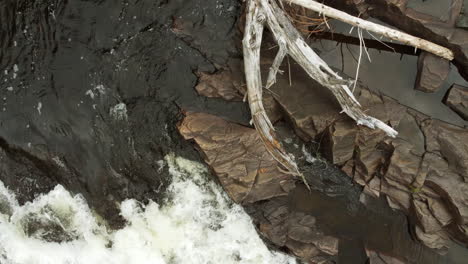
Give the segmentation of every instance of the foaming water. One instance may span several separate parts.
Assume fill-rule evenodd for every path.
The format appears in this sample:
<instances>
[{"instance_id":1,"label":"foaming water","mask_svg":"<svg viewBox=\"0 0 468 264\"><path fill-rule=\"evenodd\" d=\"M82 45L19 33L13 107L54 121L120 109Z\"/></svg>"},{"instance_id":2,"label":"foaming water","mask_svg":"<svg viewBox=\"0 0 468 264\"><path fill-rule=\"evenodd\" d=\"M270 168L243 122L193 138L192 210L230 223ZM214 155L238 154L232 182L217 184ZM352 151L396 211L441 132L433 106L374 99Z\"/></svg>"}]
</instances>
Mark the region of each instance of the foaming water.
<instances>
[{"instance_id":1,"label":"foaming water","mask_svg":"<svg viewBox=\"0 0 468 264\"><path fill-rule=\"evenodd\" d=\"M127 221L127 225L119 230L109 230L89 208L85 200L79 195L73 196L61 186L25 205L19 206L13 194L0 182L0 264L85 263L134 263L138 264L151 263L297 263L294 259L286 255L269 250L259 237L249 217L239 205L233 204L218 185L206 178L207 169L201 164L171 155L167 155L164 162L174 179L167 191L168 200L162 205L152 202L145 206L134 200L124 201L121 205L121 214Z\"/></svg>"}]
</instances>

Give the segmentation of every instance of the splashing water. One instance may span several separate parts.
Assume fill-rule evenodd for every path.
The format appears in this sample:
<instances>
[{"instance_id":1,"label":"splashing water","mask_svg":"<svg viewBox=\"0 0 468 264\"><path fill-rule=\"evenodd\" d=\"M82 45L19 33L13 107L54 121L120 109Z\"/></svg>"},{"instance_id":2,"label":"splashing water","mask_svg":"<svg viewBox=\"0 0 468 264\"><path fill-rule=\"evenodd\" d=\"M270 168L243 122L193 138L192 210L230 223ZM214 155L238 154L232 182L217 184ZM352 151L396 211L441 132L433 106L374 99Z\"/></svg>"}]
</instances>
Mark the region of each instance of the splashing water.
<instances>
[{"instance_id":1,"label":"splashing water","mask_svg":"<svg viewBox=\"0 0 468 264\"><path fill-rule=\"evenodd\" d=\"M89 208L83 197L79 195L73 196L61 186L25 205L19 206L13 194L0 181L0 264L72 264L79 263L94 264L109 263L113 264L128 263L142 264L151 263L296 263L295 259L283 254L270 251L259 237L249 217L239 205L233 204L218 185L206 178L207 171L204 165L168 154L165 161L174 180L167 190L169 199L162 205L152 202L145 206L134 200L127 200L121 203L121 214L127 221L127 225L120 230L110 231L102 224Z\"/></svg>"}]
</instances>

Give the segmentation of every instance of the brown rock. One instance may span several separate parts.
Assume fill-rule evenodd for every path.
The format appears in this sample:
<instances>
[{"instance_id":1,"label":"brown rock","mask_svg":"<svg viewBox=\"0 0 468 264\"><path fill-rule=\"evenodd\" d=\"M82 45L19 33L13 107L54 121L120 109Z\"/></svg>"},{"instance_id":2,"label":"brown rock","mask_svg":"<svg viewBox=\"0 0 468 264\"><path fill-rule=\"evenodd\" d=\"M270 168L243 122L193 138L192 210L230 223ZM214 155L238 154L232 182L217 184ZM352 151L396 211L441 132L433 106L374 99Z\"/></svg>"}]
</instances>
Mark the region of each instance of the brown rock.
<instances>
[{"instance_id":1,"label":"brown rock","mask_svg":"<svg viewBox=\"0 0 468 264\"><path fill-rule=\"evenodd\" d=\"M240 87L241 84L239 80L235 80L232 74L228 71L222 71L215 74L210 74L202 72L198 73L199 79L198 83L195 88L199 94L208 97L222 98L229 101L241 101L243 98L237 87Z\"/></svg>"},{"instance_id":2,"label":"brown rock","mask_svg":"<svg viewBox=\"0 0 468 264\"><path fill-rule=\"evenodd\" d=\"M453 221L453 217L448 208L447 204L439 197L435 198L428 198L427 205L428 203L428 207L432 214L439 222L444 227L448 225Z\"/></svg>"},{"instance_id":3,"label":"brown rock","mask_svg":"<svg viewBox=\"0 0 468 264\"><path fill-rule=\"evenodd\" d=\"M369 264L404 264L406 263L396 258L389 256L387 256L378 252L371 250L366 248L366 252L369 259Z\"/></svg>"},{"instance_id":4,"label":"brown rock","mask_svg":"<svg viewBox=\"0 0 468 264\"><path fill-rule=\"evenodd\" d=\"M381 187L381 181L379 177L375 177L365 186L364 191L364 192L372 196L377 198L380 197Z\"/></svg>"},{"instance_id":5,"label":"brown rock","mask_svg":"<svg viewBox=\"0 0 468 264\"><path fill-rule=\"evenodd\" d=\"M414 210L417 216L415 217L421 222L419 222L424 232L429 233L433 233L442 230L442 227L439 221L434 217L429 209L428 204L423 201L422 201L414 199L412 201Z\"/></svg>"},{"instance_id":6,"label":"brown rock","mask_svg":"<svg viewBox=\"0 0 468 264\"><path fill-rule=\"evenodd\" d=\"M295 186L295 179L288 175L281 172L277 169L278 164L267 152L256 131L252 129L228 122L218 117L202 113L192 113L188 112L179 127L179 131L185 138L194 140L205 157L205 161L217 175L224 189L235 202L246 204L250 204L260 201L264 201L257 211L261 216L256 216L260 232L273 243L279 247L286 247L297 256L305 260L315 261L320 259L326 262L329 256L338 254L338 239L334 237L325 235L316 227L315 217L299 212L290 212L289 199L285 197Z\"/></svg>"},{"instance_id":7,"label":"brown rock","mask_svg":"<svg viewBox=\"0 0 468 264\"><path fill-rule=\"evenodd\" d=\"M434 249L445 250L447 249L447 245L449 244L449 238L446 232L442 231L440 231L433 233L425 233L419 226L415 226L415 231L417 238L421 241L427 246Z\"/></svg>"},{"instance_id":8,"label":"brown rock","mask_svg":"<svg viewBox=\"0 0 468 264\"><path fill-rule=\"evenodd\" d=\"M392 142L394 149L385 177L388 180L398 182L409 191L419 188L424 184L425 174L421 169L422 157L425 151L424 146L424 136L414 117L408 114L406 114L402 119L397 129L399 133L398 137Z\"/></svg>"},{"instance_id":9,"label":"brown rock","mask_svg":"<svg viewBox=\"0 0 468 264\"><path fill-rule=\"evenodd\" d=\"M313 245L311 244L306 244L293 240L289 240L286 242L286 246L291 249L293 254L303 259L309 259L317 256L321 254L321 251Z\"/></svg>"},{"instance_id":10,"label":"brown rock","mask_svg":"<svg viewBox=\"0 0 468 264\"><path fill-rule=\"evenodd\" d=\"M415 89L418 90L429 93L435 92L441 88L449 74L450 70L450 62L435 55L422 51L418 59L418 73L416 78Z\"/></svg>"},{"instance_id":11,"label":"brown rock","mask_svg":"<svg viewBox=\"0 0 468 264\"><path fill-rule=\"evenodd\" d=\"M390 206L395 209L399 209L408 212L411 202L411 193L409 192L407 187L403 186L397 182L390 179L384 178L381 181L381 189L382 193L386 194Z\"/></svg>"},{"instance_id":12,"label":"brown rock","mask_svg":"<svg viewBox=\"0 0 468 264\"><path fill-rule=\"evenodd\" d=\"M325 236L322 232L317 229L316 224L315 217L301 213L296 212L291 215L289 221L289 225L288 238L305 243L312 244L322 252L324 252L330 255L336 255L338 252L338 244L339 240L337 238L330 236Z\"/></svg>"},{"instance_id":13,"label":"brown rock","mask_svg":"<svg viewBox=\"0 0 468 264\"><path fill-rule=\"evenodd\" d=\"M427 151L433 153L440 153L443 158L447 161L451 172L457 173L467 181L468 179L468 129L462 128L447 124L443 122L435 120L425 122L425 126L423 127L426 138Z\"/></svg>"},{"instance_id":14,"label":"brown rock","mask_svg":"<svg viewBox=\"0 0 468 264\"><path fill-rule=\"evenodd\" d=\"M384 96L380 96L365 89L358 91L358 99L372 115L394 126L399 132L397 139L389 139L381 131L359 126L345 116L337 114L338 109L329 105L320 107L320 100L328 97L317 95L311 96L309 91L299 78L294 82L299 92L290 94L288 83L279 83L273 87L275 93L279 95L278 101L301 136L305 139L314 139L321 144L321 150L329 160L338 165L359 184L364 186L364 193L378 198L381 193L386 194L390 207L402 210L413 217L419 229L419 238L429 246L439 248L445 243L449 227L456 220L459 231L468 222L468 188L465 182L468 175L468 131L439 121L431 121L424 115L399 104L394 100ZM460 231L460 235L468 240L468 235Z\"/></svg>"},{"instance_id":15,"label":"brown rock","mask_svg":"<svg viewBox=\"0 0 468 264\"><path fill-rule=\"evenodd\" d=\"M464 87L459 85L454 84L449 90L444 101L444 103L448 106L454 111L462 118L467 121L468 121L468 87Z\"/></svg>"},{"instance_id":16,"label":"brown rock","mask_svg":"<svg viewBox=\"0 0 468 264\"><path fill-rule=\"evenodd\" d=\"M236 60L232 60L229 65L229 69L212 74L201 72L197 73L199 78L198 83L195 88L200 95L212 98L221 98L228 101L242 101L246 91L246 87L243 80L243 69ZM266 91L263 95L263 102L265 110L272 123L274 123L281 119L283 115L280 107L270 92Z\"/></svg>"},{"instance_id":17,"label":"brown rock","mask_svg":"<svg viewBox=\"0 0 468 264\"><path fill-rule=\"evenodd\" d=\"M288 198L275 198L267 201L263 208L257 210L263 211L264 220L261 220L259 227L261 233L268 239L280 248L285 246L291 250L293 254L311 263L328 263L329 256L338 255L338 239L334 237L323 235L316 226L316 221L313 216L300 212L292 212L288 210ZM313 262L318 260L326 262Z\"/></svg>"},{"instance_id":18,"label":"brown rock","mask_svg":"<svg viewBox=\"0 0 468 264\"><path fill-rule=\"evenodd\" d=\"M335 164L342 165L353 157L355 146L357 134L357 128L351 120L342 120L344 121L339 121L330 126L327 130L327 135L325 136L328 140L324 141L323 148L326 153L326 157Z\"/></svg>"},{"instance_id":19,"label":"brown rock","mask_svg":"<svg viewBox=\"0 0 468 264\"><path fill-rule=\"evenodd\" d=\"M293 181L292 176L282 173L277 168L278 164L266 150L260 138L255 130L250 128L228 122L218 117L212 115L201 113L187 113L187 115L179 127L179 131L183 135L185 139L193 139L205 155L206 161L218 176L221 183L231 198L235 201L239 203L253 202L287 194L282 186L285 186L287 181Z\"/></svg>"},{"instance_id":20,"label":"brown rock","mask_svg":"<svg viewBox=\"0 0 468 264\"><path fill-rule=\"evenodd\" d=\"M291 70L294 74L293 83L293 87L290 86L287 76L282 75L278 75L277 82L271 88L279 104L289 118L295 129L298 136L307 141L315 138L320 133L324 131L335 121L343 117L339 113L341 110L339 104L329 90L321 86L309 77L300 67L295 64L291 64ZM290 91L294 88L294 92Z\"/></svg>"},{"instance_id":21,"label":"brown rock","mask_svg":"<svg viewBox=\"0 0 468 264\"><path fill-rule=\"evenodd\" d=\"M286 203L279 203L276 201L269 201L264 208L264 216L266 220L261 223L259 228L261 233L265 236L276 245L281 247L285 245L287 240L288 232L288 226L287 222L289 213L289 210Z\"/></svg>"}]
</instances>

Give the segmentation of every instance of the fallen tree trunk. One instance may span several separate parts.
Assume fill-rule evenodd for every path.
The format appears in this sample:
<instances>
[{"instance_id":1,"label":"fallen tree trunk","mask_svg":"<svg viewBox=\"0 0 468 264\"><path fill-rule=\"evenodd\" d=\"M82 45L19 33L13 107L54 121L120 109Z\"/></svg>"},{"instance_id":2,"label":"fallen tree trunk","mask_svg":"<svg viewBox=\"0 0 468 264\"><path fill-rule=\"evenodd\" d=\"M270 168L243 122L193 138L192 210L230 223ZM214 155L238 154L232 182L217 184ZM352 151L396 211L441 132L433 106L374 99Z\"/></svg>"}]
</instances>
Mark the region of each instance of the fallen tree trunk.
<instances>
[{"instance_id":1,"label":"fallen tree trunk","mask_svg":"<svg viewBox=\"0 0 468 264\"><path fill-rule=\"evenodd\" d=\"M309 76L331 91L339 102L344 112L359 124L373 129L378 128L382 130L390 137L395 137L398 133L392 128L383 122L365 114L350 89L353 80L345 80L332 70L309 46L293 25L284 11L275 0L248 0L246 20L243 43L245 75L247 84L247 91L253 122L263 141L269 153L292 174L302 176L292 156L285 151L276 137L273 126L268 118L262 103L262 84L260 68L260 50L264 25L267 24L274 36L279 46L279 50L271 68L268 77L266 89L275 83L276 75L284 58L288 54L307 72Z\"/></svg>"}]
</instances>

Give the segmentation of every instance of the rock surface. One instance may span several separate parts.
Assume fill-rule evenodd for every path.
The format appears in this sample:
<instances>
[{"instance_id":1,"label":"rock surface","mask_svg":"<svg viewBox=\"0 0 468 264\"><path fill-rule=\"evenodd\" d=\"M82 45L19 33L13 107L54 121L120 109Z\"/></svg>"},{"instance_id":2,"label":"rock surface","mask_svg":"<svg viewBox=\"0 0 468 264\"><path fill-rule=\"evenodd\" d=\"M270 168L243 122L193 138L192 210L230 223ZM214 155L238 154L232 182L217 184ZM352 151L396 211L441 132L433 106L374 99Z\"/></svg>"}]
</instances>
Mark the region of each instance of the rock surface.
<instances>
[{"instance_id":1,"label":"rock surface","mask_svg":"<svg viewBox=\"0 0 468 264\"><path fill-rule=\"evenodd\" d=\"M243 97L237 88L241 86L241 80L236 80L235 78L236 76L240 79L238 73L237 75L226 71L222 71L214 74L212 74L201 72L197 74L199 78L198 83L195 88L199 94L207 97L222 98L228 101L241 101Z\"/></svg>"},{"instance_id":2,"label":"rock surface","mask_svg":"<svg viewBox=\"0 0 468 264\"><path fill-rule=\"evenodd\" d=\"M369 16L380 20L403 31L411 34L434 42L450 49L455 53L455 58L453 62L457 67L460 73L464 78L468 78L468 31L455 26L460 15L463 5L463 0L447 1L420 1L398 0L361 0L357 1L328 1L330 5L346 10L355 15L362 14L364 17ZM415 5L430 5L431 3L438 4L442 3L444 7L432 7L430 11L433 13L445 12L440 16L436 16L424 8L416 8ZM408 2L412 2L411 6Z\"/></svg>"},{"instance_id":3,"label":"rock surface","mask_svg":"<svg viewBox=\"0 0 468 264\"><path fill-rule=\"evenodd\" d=\"M203 153L206 162L218 177L225 190L234 201L246 205L266 201L262 208L264 219L260 221L259 228L261 233L265 235L276 247L286 247L297 256L303 259L312 261L317 258L324 258L338 254L338 239L334 237L325 235L317 229L314 217L303 213L291 212L286 197L295 186L296 179L292 176L284 173L278 168L279 164L266 150L256 130L226 121L218 117L203 113L192 113L188 112L183 121L179 126L179 130L185 139L194 141Z\"/></svg>"},{"instance_id":4,"label":"rock surface","mask_svg":"<svg viewBox=\"0 0 468 264\"><path fill-rule=\"evenodd\" d=\"M368 256L368 264L405 264L404 262L398 259L388 256L387 256L371 250L366 250L366 252Z\"/></svg>"},{"instance_id":5,"label":"rock surface","mask_svg":"<svg viewBox=\"0 0 468 264\"><path fill-rule=\"evenodd\" d=\"M340 107L329 92L307 76L294 62L290 67L294 74L294 85L291 89L288 77L279 75L276 84L271 88L273 96L281 108L283 113L293 126L296 132L303 140L315 142L320 146L320 152L334 164L340 167L357 183L364 187L364 193L377 198L384 194L391 207L402 210L413 218L416 224L415 233L420 240L430 247L445 250L451 237L468 241L468 237L464 232L466 225L462 212L468 209L468 194L463 191L468 172L467 167L468 139L464 139L468 133L467 129L461 128L438 121L432 120L420 113L401 105L391 98L377 94L367 89L358 88L357 97L365 109L373 115L396 128L400 133L396 139L389 139L380 131L360 126L340 112ZM455 143L458 138L460 144Z\"/></svg>"},{"instance_id":6,"label":"rock surface","mask_svg":"<svg viewBox=\"0 0 468 264\"><path fill-rule=\"evenodd\" d=\"M282 122L276 126L277 132L286 138L285 146L296 157L313 189L309 192L299 180L278 170L276 162L271 160L254 129L236 124L206 113L187 112L185 117L179 126L179 130L184 137L195 142L202 155L220 181L223 187L234 201L242 203L264 238L271 242L273 246L294 254L307 263L340 263L365 263L358 253L366 247L370 250L382 252L391 259L403 259L405 263L443 263L444 258L411 239L407 229L406 217L383 207L379 201L371 210L359 203L360 188L352 184L350 179L335 167L317 159L311 161L307 148L299 146L300 142ZM351 245L352 251L341 250ZM376 202L369 198L369 204Z\"/></svg>"},{"instance_id":7,"label":"rock surface","mask_svg":"<svg viewBox=\"0 0 468 264\"><path fill-rule=\"evenodd\" d=\"M275 93L279 94L278 101L290 118L304 140L318 141L323 154L335 164L342 167L344 171L358 183L365 187L364 192L379 198L380 194L386 194L391 206L414 216L419 228L418 237L428 245L435 248L444 248L450 233L456 232L452 227L464 228L467 222L464 211L468 210L468 192L464 191L468 174L468 130L431 119L417 112L400 105L390 98L377 95L365 89L358 91L358 99L364 107L376 117L392 125L400 133L396 139L389 139L382 132L355 125L348 117L338 115L340 109L331 105L320 107L321 111L314 111L313 106L319 106L323 104L321 96L308 96L309 90L296 85L296 92L283 97L289 88L279 85L272 88ZM296 105L310 105L302 109L300 115L296 113ZM457 232L457 236L468 237L462 232Z\"/></svg>"},{"instance_id":8,"label":"rock surface","mask_svg":"<svg viewBox=\"0 0 468 264\"><path fill-rule=\"evenodd\" d=\"M435 92L441 88L448 76L450 71L450 65L449 61L432 54L425 52L421 52L418 59L418 73L416 78L415 89L421 91L428 93L432 93Z\"/></svg>"},{"instance_id":9,"label":"rock surface","mask_svg":"<svg viewBox=\"0 0 468 264\"><path fill-rule=\"evenodd\" d=\"M468 121L468 87L463 87L459 85L454 84L449 90L444 101L444 103L448 106L459 115L463 119Z\"/></svg>"},{"instance_id":10,"label":"rock surface","mask_svg":"<svg viewBox=\"0 0 468 264\"><path fill-rule=\"evenodd\" d=\"M202 113L186 113L186 117L178 128L185 139L193 139L203 151L205 155L205 160L219 177L221 183L227 192L234 201L238 203L251 203L279 196L286 195L290 189L294 187L294 181L291 175L284 174L278 168L278 163L267 152L259 136L254 129L249 128L239 125L230 123L218 117Z\"/></svg>"}]
</instances>

